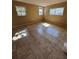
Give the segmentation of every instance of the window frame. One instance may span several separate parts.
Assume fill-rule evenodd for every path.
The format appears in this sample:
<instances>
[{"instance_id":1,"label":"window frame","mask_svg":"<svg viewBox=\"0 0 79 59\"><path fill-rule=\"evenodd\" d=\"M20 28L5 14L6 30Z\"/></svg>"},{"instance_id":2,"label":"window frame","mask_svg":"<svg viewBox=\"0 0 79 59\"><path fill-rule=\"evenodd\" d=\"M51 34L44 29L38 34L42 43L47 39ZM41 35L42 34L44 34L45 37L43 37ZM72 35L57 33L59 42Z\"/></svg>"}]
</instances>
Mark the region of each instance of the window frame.
<instances>
[{"instance_id":1,"label":"window frame","mask_svg":"<svg viewBox=\"0 0 79 59\"><path fill-rule=\"evenodd\" d=\"M64 12L65 8L63 7L58 7L54 8L50 8L48 13L49 13L50 16L62 16L64 15ZM62 14L59 14L57 15L57 9L59 9L60 8L64 8L62 10ZM54 15L52 12L50 15L50 11L51 9L55 10Z\"/></svg>"},{"instance_id":2,"label":"window frame","mask_svg":"<svg viewBox=\"0 0 79 59\"><path fill-rule=\"evenodd\" d=\"M38 15L40 16L44 16L44 7L40 6L39 8L38 6ZM40 8L42 11L41 15L39 9L40 11Z\"/></svg>"},{"instance_id":3,"label":"window frame","mask_svg":"<svg viewBox=\"0 0 79 59\"><path fill-rule=\"evenodd\" d=\"M27 15L26 8L27 7L21 6L16 6L16 10L17 16L26 16ZM17 11L17 9L18 9L18 10ZM23 9L24 9L24 10L23 11ZM20 13L20 14L19 15L19 13Z\"/></svg>"}]
</instances>

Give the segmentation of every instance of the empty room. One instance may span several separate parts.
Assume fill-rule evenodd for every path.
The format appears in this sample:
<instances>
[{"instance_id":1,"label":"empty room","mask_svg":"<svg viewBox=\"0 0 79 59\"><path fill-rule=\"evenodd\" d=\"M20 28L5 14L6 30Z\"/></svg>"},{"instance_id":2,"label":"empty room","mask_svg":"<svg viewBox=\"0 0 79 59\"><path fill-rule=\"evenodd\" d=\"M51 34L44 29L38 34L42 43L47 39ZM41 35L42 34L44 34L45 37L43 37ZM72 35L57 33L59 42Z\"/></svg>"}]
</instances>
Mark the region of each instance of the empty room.
<instances>
[{"instance_id":1,"label":"empty room","mask_svg":"<svg viewBox=\"0 0 79 59\"><path fill-rule=\"evenodd\" d=\"M12 0L12 59L67 59L67 0Z\"/></svg>"}]
</instances>

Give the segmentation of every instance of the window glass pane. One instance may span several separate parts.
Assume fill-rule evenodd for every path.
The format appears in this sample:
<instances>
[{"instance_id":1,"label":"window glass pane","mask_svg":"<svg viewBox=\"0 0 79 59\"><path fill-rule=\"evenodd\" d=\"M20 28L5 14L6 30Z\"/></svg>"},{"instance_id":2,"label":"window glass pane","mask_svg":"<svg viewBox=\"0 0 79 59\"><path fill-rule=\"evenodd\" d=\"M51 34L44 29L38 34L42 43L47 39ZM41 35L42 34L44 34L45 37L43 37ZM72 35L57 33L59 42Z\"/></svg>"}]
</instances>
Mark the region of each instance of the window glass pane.
<instances>
[{"instance_id":1,"label":"window glass pane","mask_svg":"<svg viewBox=\"0 0 79 59\"><path fill-rule=\"evenodd\" d=\"M20 16L22 15L22 13L18 11L17 10L17 15Z\"/></svg>"},{"instance_id":2,"label":"window glass pane","mask_svg":"<svg viewBox=\"0 0 79 59\"><path fill-rule=\"evenodd\" d=\"M56 15L60 16L63 15L64 11L64 7L60 7L62 8L51 8L49 11L49 15Z\"/></svg>"},{"instance_id":3,"label":"window glass pane","mask_svg":"<svg viewBox=\"0 0 79 59\"><path fill-rule=\"evenodd\" d=\"M56 15L63 15L64 9L65 8L56 8Z\"/></svg>"},{"instance_id":4,"label":"window glass pane","mask_svg":"<svg viewBox=\"0 0 79 59\"><path fill-rule=\"evenodd\" d=\"M20 11L18 6L16 6L16 11Z\"/></svg>"},{"instance_id":5,"label":"window glass pane","mask_svg":"<svg viewBox=\"0 0 79 59\"><path fill-rule=\"evenodd\" d=\"M22 10L20 11L26 11L24 7L19 8Z\"/></svg>"},{"instance_id":6,"label":"window glass pane","mask_svg":"<svg viewBox=\"0 0 79 59\"><path fill-rule=\"evenodd\" d=\"M55 7L54 9L50 9L49 14L51 15L55 15L56 14Z\"/></svg>"},{"instance_id":7,"label":"window glass pane","mask_svg":"<svg viewBox=\"0 0 79 59\"><path fill-rule=\"evenodd\" d=\"M18 16L25 16L26 14L26 8L25 8L21 6L16 6L16 11Z\"/></svg>"},{"instance_id":8,"label":"window glass pane","mask_svg":"<svg viewBox=\"0 0 79 59\"><path fill-rule=\"evenodd\" d=\"M25 16L27 14L24 12L22 12L22 16Z\"/></svg>"},{"instance_id":9,"label":"window glass pane","mask_svg":"<svg viewBox=\"0 0 79 59\"><path fill-rule=\"evenodd\" d=\"M43 15L43 7L39 7L39 15Z\"/></svg>"}]
</instances>

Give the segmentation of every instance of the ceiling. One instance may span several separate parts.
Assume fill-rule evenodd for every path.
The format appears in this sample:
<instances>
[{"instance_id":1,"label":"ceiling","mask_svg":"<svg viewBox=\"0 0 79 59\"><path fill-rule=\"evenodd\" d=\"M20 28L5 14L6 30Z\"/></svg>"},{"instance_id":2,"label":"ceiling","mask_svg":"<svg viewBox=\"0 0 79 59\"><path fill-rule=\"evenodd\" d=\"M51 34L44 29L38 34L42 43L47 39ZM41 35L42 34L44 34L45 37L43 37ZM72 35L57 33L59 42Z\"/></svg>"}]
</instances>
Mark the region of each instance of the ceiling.
<instances>
[{"instance_id":1,"label":"ceiling","mask_svg":"<svg viewBox=\"0 0 79 59\"><path fill-rule=\"evenodd\" d=\"M15 0L18 1L28 3L37 5L44 6L45 6L58 3L63 2L68 0Z\"/></svg>"}]
</instances>

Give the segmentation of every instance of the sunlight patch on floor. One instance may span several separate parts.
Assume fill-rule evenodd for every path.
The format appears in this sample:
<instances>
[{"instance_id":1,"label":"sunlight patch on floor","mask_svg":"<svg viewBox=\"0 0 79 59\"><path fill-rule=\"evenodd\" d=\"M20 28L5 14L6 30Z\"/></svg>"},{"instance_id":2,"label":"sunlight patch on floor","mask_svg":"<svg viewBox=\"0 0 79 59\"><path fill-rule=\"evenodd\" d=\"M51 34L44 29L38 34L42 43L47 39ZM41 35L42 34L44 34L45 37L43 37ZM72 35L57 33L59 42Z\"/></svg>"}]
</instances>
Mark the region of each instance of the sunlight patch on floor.
<instances>
[{"instance_id":1,"label":"sunlight patch on floor","mask_svg":"<svg viewBox=\"0 0 79 59\"><path fill-rule=\"evenodd\" d=\"M57 29L50 27L47 28L47 33L52 36L54 37L58 37L59 35L59 31Z\"/></svg>"},{"instance_id":2,"label":"sunlight patch on floor","mask_svg":"<svg viewBox=\"0 0 79 59\"><path fill-rule=\"evenodd\" d=\"M23 30L22 30L18 32L16 32L12 39L14 41L15 41L22 38L27 36L27 30L25 29Z\"/></svg>"},{"instance_id":3,"label":"sunlight patch on floor","mask_svg":"<svg viewBox=\"0 0 79 59\"><path fill-rule=\"evenodd\" d=\"M43 26L48 27L51 25L47 23L41 23Z\"/></svg>"},{"instance_id":4,"label":"sunlight patch on floor","mask_svg":"<svg viewBox=\"0 0 79 59\"><path fill-rule=\"evenodd\" d=\"M46 37L47 36L51 37L58 38L60 34L60 31L52 25L47 23L43 23L39 24L39 26L37 28L37 32L42 35Z\"/></svg>"}]
</instances>

